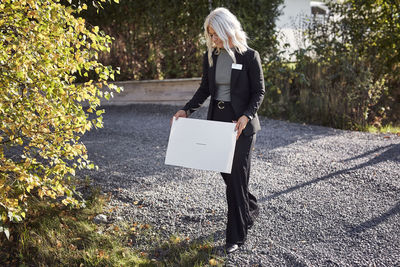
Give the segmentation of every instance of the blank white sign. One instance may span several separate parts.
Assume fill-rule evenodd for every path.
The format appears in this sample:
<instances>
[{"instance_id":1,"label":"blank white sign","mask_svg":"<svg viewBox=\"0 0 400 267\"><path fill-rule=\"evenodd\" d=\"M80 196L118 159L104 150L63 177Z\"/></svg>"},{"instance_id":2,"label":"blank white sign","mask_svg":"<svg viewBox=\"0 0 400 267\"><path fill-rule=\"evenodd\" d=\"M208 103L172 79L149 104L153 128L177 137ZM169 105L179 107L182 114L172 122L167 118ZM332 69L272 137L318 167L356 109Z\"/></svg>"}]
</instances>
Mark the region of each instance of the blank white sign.
<instances>
[{"instance_id":1,"label":"blank white sign","mask_svg":"<svg viewBox=\"0 0 400 267\"><path fill-rule=\"evenodd\" d=\"M184 167L204 170L208 170L226 173L231 173L233 157L235 149L236 140L235 123L222 122L196 119L182 118L177 119L173 118L166 155L165 164Z\"/></svg>"}]
</instances>

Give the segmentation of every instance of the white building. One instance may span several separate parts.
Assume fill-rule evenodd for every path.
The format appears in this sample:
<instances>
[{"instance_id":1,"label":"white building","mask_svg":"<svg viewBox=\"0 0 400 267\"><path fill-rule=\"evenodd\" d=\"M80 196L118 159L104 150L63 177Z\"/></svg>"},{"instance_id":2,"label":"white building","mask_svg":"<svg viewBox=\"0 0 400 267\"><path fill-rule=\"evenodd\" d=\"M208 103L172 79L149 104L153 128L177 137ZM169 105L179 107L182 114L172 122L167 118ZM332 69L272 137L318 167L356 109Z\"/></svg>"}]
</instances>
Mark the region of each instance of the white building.
<instances>
[{"instance_id":1,"label":"white building","mask_svg":"<svg viewBox=\"0 0 400 267\"><path fill-rule=\"evenodd\" d=\"M307 40L304 35L304 32L310 22L316 17L324 16L329 11L324 3L318 1L302 0L285 0L281 10L283 14L276 20L276 25L278 33L278 37L280 44L280 49L284 52L283 56L289 60L295 60L289 56L291 53L300 48L304 48L308 45Z\"/></svg>"}]
</instances>

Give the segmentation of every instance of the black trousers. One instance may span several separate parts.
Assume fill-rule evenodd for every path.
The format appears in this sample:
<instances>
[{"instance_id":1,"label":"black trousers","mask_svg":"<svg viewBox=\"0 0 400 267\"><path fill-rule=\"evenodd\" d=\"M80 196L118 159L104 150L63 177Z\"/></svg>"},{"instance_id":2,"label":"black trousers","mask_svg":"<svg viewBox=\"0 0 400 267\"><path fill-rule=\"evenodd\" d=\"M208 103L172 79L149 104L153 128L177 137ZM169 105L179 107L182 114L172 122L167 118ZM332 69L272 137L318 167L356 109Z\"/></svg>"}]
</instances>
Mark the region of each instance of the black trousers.
<instances>
[{"instance_id":1,"label":"black trousers","mask_svg":"<svg viewBox=\"0 0 400 267\"><path fill-rule=\"evenodd\" d=\"M255 143L256 135L246 136L242 133L236 143L234 156L231 174L221 173L226 185L226 193L228 208L228 215L226 233L226 243L242 245L245 242L248 229L253 225L254 221L258 214L259 210L256 197L249 192L248 188L251 160L251 155L254 144ZM213 108L212 120L230 122L237 120L230 104L226 103L218 105L216 100L214 103L209 103L215 105ZM219 108L223 106L223 110Z\"/></svg>"}]
</instances>

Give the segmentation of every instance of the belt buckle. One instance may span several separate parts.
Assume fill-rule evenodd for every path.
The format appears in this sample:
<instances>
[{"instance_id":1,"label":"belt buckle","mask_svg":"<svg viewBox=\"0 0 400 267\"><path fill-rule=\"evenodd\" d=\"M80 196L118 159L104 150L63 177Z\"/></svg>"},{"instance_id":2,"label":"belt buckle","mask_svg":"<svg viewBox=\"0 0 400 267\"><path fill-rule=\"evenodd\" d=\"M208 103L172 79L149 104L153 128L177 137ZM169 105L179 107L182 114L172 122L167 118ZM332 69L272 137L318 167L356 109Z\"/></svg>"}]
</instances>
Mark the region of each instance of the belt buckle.
<instances>
[{"instance_id":1,"label":"belt buckle","mask_svg":"<svg viewBox=\"0 0 400 267\"><path fill-rule=\"evenodd\" d=\"M224 102L222 101L218 101L217 105L220 110L224 109Z\"/></svg>"}]
</instances>

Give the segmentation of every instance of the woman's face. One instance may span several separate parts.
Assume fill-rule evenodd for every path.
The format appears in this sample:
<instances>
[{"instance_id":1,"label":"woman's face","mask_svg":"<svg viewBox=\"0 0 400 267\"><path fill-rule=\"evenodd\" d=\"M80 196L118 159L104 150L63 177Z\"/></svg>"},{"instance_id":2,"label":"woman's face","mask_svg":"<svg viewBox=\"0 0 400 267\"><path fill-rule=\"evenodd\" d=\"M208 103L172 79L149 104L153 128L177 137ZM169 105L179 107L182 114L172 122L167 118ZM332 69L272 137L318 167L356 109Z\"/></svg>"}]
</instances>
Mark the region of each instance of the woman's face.
<instances>
[{"instance_id":1,"label":"woman's face","mask_svg":"<svg viewBox=\"0 0 400 267\"><path fill-rule=\"evenodd\" d=\"M223 42L216 33L214 29L210 26L208 28L208 32L210 36L211 39L217 48L223 48L224 46L223 47Z\"/></svg>"}]
</instances>

